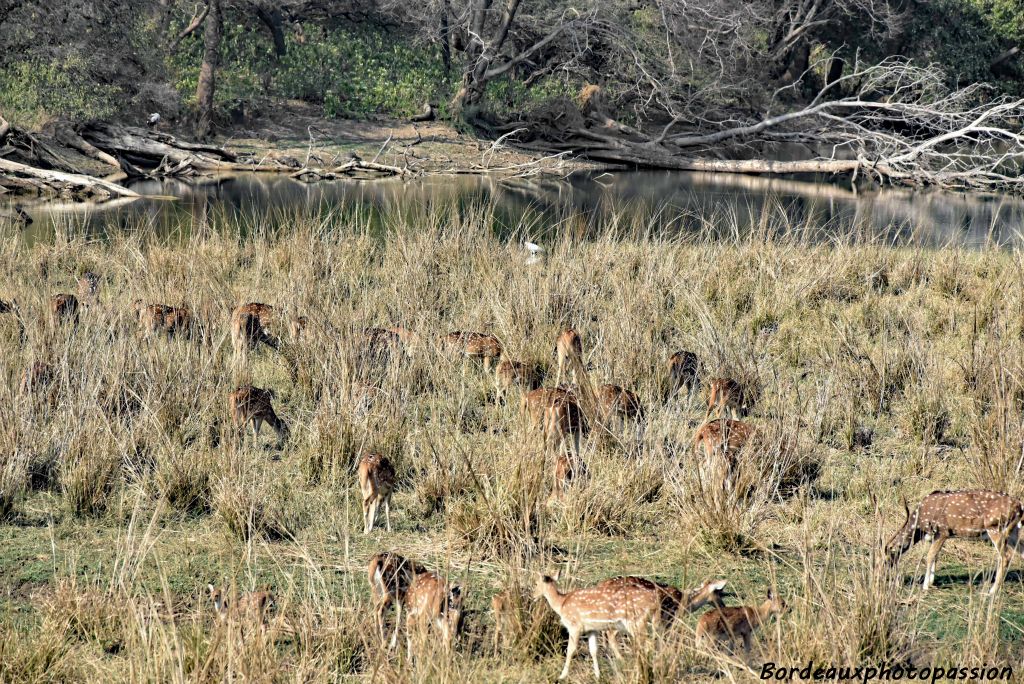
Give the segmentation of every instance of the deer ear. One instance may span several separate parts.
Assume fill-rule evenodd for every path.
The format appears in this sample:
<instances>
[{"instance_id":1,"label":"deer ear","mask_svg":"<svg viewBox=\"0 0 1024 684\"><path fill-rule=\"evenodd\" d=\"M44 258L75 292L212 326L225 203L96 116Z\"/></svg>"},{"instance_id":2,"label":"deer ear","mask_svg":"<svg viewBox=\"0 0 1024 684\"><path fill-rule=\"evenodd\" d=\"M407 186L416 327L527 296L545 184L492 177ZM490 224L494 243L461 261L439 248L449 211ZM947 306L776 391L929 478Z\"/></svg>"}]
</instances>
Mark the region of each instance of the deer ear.
<instances>
[{"instance_id":1,"label":"deer ear","mask_svg":"<svg viewBox=\"0 0 1024 684\"><path fill-rule=\"evenodd\" d=\"M770 588L767 593L767 596L768 600L774 600L775 596L774 597L774 593Z\"/></svg>"},{"instance_id":2,"label":"deer ear","mask_svg":"<svg viewBox=\"0 0 1024 684\"><path fill-rule=\"evenodd\" d=\"M208 583L207 588L208 592L212 595L214 593L215 589L213 585Z\"/></svg>"},{"instance_id":3,"label":"deer ear","mask_svg":"<svg viewBox=\"0 0 1024 684\"><path fill-rule=\"evenodd\" d=\"M558 568L555 572L552 578L555 582L559 582L561 572L561 568Z\"/></svg>"}]
</instances>

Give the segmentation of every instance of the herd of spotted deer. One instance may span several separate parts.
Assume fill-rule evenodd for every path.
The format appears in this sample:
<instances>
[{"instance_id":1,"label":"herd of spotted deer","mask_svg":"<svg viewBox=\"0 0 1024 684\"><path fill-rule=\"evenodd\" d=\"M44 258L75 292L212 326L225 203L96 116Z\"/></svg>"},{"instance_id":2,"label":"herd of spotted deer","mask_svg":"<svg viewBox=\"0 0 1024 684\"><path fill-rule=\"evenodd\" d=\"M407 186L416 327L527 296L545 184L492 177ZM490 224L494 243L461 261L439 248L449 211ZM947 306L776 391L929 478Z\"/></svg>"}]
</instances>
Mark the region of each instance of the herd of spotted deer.
<instances>
[{"instance_id":1,"label":"herd of spotted deer","mask_svg":"<svg viewBox=\"0 0 1024 684\"><path fill-rule=\"evenodd\" d=\"M502 402L513 389L521 392L521 409L532 430L541 433L545 453L553 453L551 500L560 498L572 481L585 473L580 446L591 422L610 430L622 430L628 421L643 422L644 410L637 393L610 383L593 388L582 363L584 342L577 330L565 329L555 340L557 371L553 387L543 387L543 366L509 359L496 336L477 332L451 332L436 339L440 349L481 361L484 369L494 375L496 398ZM612 652L619 657L616 632L639 638L650 629L666 629L680 610L689 613L711 604L696 624L697 642L732 650L739 641L748 655L753 631L786 608L784 601L770 590L760 606L724 606L725 580L708 581L688 592L638 576L614 577L588 587L565 592L558 589L556 576L538 576L534 598L546 600L569 634L565 663L560 678L566 677L580 638L587 637L595 675L599 676L598 634L605 634ZM951 538L988 538L996 547L998 563L990 593L999 590L1014 552L1024 554L1019 537L1024 521L1024 504L996 490L933 491L912 513L905 504L906 521L884 548L890 567L918 541L930 541L923 584L926 589L934 582L936 559L944 543ZM376 607L375 615L381 641L386 643L385 611L394 605L395 621L389 648L395 647L404 610L409 652L414 630L436 629L447 649L460 629L463 588L392 550L374 554L368 564L368 579ZM756 430L746 418L756 395L732 378L707 378L708 409L692 443L703 446L706 459L723 461L726 471L733 467ZM364 535L371 533L382 505L387 531L391 532L390 501L397 480L394 466L386 456L365 452L359 459L357 474L362 497ZM269 305L251 302L233 309L229 330L236 358L244 362L248 352L262 345L279 349L279 312ZM249 425L257 438L264 421L276 431L280 446L289 439L289 426L274 412L272 391L246 384L228 393L230 419L242 438ZM190 309L135 301L134 309L142 334L189 336L196 322ZM79 309L98 303L99 277L87 272L79 281L79 294L55 294L50 300L50 316L55 325L79 323ZM223 589L208 585L209 596L220 618L247 612L263 620L275 597L267 591L255 591L230 600ZM363 329L364 346L376 354L382 350L410 354L420 337L402 327ZM694 391L701 383L699 358L690 351L678 351L668 358L669 392ZM507 589L493 597L495 648L515 630L517 595ZM54 381L52 365L37 361L26 368L21 380L21 392L33 392ZM300 343L310 323L305 316L289 316L287 330L294 343ZM16 304L0 301L0 313L18 313Z\"/></svg>"}]
</instances>

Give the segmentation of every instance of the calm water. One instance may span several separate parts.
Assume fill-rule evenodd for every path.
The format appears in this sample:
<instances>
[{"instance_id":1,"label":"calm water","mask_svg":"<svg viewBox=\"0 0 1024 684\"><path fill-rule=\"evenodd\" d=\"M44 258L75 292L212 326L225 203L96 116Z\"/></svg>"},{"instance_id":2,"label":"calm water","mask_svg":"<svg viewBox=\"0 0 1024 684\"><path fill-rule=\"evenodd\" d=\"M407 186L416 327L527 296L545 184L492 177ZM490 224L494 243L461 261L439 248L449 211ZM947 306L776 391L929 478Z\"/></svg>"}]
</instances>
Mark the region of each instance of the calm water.
<instances>
[{"instance_id":1,"label":"calm water","mask_svg":"<svg viewBox=\"0 0 1024 684\"><path fill-rule=\"evenodd\" d=\"M1024 198L886 189L856 193L848 187L831 183L731 175L675 172L622 172L618 173L576 173L564 179L502 179L480 176L441 176L410 181L388 180L369 182L341 181L307 184L272 174L247 174L188 183L174 180L138 182L132 188L151 196L171 196L176 199L148 199L92 205L49 203L24 204L35 223L22 230L29 241L52 239L57 225L79 226L99 235L141 224L158 235L185 235L193 224L221 211L245 225L262 224L267 216L284 221L297 210L316 213L358 211L373 219L384 209L411 208L453 202L466 207L492 202L498 232L520 229L537 237L558 229L566 215L583 212L588 226L605 225L614 217L645 216L644 224L655 234L707 230L729 233L756 230L780 231L780 225L794 226L809 239L869 239L934 246L950 244L977 247L993 244L1018 247L1024 233ZM0 216L10 211L0 199Z\"/></svg>"}]
</instances>

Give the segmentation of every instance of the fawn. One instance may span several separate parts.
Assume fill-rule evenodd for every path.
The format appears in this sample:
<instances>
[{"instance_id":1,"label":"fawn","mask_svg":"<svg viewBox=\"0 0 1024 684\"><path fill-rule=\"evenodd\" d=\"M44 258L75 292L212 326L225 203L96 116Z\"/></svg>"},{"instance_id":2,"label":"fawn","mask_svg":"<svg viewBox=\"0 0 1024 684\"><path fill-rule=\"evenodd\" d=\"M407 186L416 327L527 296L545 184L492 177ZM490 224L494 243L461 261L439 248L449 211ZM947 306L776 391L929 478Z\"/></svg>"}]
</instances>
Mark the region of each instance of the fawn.
<instances>
[{"instance_id":1,"label":"fawn","mask_svg":"<svg viewBox=\"0 0 1024 684\"><path fill-rule=\"evenodd\" d=\"M563 593L557 588L557 580L541 574L535 587L535 597L546 599L550 607L559 617L569 634L565 664L558 679L563 679L568 676L570 664L581 636L587 636L595 677L601 677L597 657L597 638L599 633L612 630L624 632L634 638L644 634L648 628L660 624L662 612L662 592L652 583L636 581L614 581L606 585L597 585Z\"/></svg>"},{"instance_id":2,"label":"fawn","mask_svg":"<svg viewBox=\"0 0 1024 684\"><path fill-rule=\"evenodd\" d=\"M674 353L670 356L667 363L668 371L668 385L666 399L676 395L681 389L685 388L687 392L692 394L699 386L699 379L700 365L698 357L693 352L682 350Z\"/></svg>"},{"instance_id":3,"label":"fawn","mask_svg":"<svg viewBox=\"0 0 1024 684\"><path fill-rule=\"evenodd\" d=\"M724 418L727 410L730 417L734 419L746 416L753 404L752 392L733 379L717 377L710 380L709 385L708 408L704 420L707 421L715 410L720 418Z\"/></svg>"},{"instance_id":4,"label":"fawn","mask_svg":"<svg viewBox=\"0 0 1024 684\"><path fill-rule=\"evenodd\" d=\"M280 348L280 339L271 333L274 319L274 307L261 303L247 303L234 309L231 316L231 337L236 359L244 360L248 350L254 349L262 343L276 350Z\"/></svg>"},{"instance_id":5,"label":"fawn","mask_svg":"<svg viewBox=\"0 0 1024 684\"><path fill-rule=\"evenodd\" d=\"M99 303L98 293L99 283L99 276L93 272L87 270L78 280L78 297L83 307L88 308Z\"/></svg>"},{"instance_id":6,"label":"fawn","mask_svg":"<svg viewBox=\"0 0 1024 684\"><path fill-rule=\"evenodd\" d=\"M605 384L598 387L596 393L598 412L598 416L603 423L620 431L624 429L626 420L643 420L644 410L635 392L612 384Z\"/></svg>"},{"instance_id":7,"label":"fawn","mask_svg":"<svg viewBox=\"0 0 1024 684\"><path fill-rule=\"evenodd\" d=\"M455 331L441 337L442 347L450 351L462 354L466 357L482 359L485 370L489 372L492 366L501 356L503 352L503 347L495 336L489 334L474 332Z\"/></svg>"},{"instance_id":8,"label":"fawn","mask_svg":"<svg viewBox=\"0 0 1024 684\"><path fill-rule=\"evenodd\" d=\"M257 619L261 624L265 623L268 611L275 605L275 597L271 592L264 590L251 592L241 595L235 602L231 602L223 588L208 584L207 588L216 613L219 619L226 620L230 617L235 619L240 618Z\"/></svg>"},{"instance_id":9,"label":"fawn","mask_svg":"<svg viewBox=\"0 0 1024 684\"><path fill-rule=\"evenodd\" d=\"M143 334L150 334L163 333L169 338L178 335L191 335L193 318L190 310L186 307L175 307L162 304L155 304L145 305L142 300L136 300L134 304L141 330Z\"/></svg>"},{"instance_id":10,"label":"fawn","mask_svg":"<svg viewBox=\"0 0 1024 684\"><path fill-rule=\"evenodd\" d=\"M272 405L274 394L269 390L248 385L239 387L230 393L228 402L232 423L239 432L240 439L244 439L244 429L250 422L253 427L254 441L257 440L263 422L267 422L275 431L278 437L278 447L283 448L290 434L287 424L276 415Z\"/></svg>"},{"instance_id":11,"label":"fawn","mask_svg":"<svg viewBox=\"0 0 1024 684\"><path fill-rule=\"evenodd\" d=\"M495 654L499 653L499 649L503 643L507 645L521 634L523 626L522 615L522 597L519 591L510 588L497 593L492 597L491 606L495 625L494 630L494 650Z\"/></svg>"},{"instance_id":12,"label":"fawn","mask_svg":"<svg viewBox=\"0 0 1024 684\"><path fill-rule=\"evenodd\" d=\"M570 370L575 374L576 365L582 366L582 337L576 330L570 328L562 331L556 339L555 352L557 363L557 368L555 386L559 385L568 364ZM571 364L574 359L577 364Z\"/></svg>"},{"instance_id":13,"label":"fawn","mask_svg":"<svg viewBox=\"0 0 1024 684\"><path fill-rule=\"evenodd\" d=\"M700 465L705 480L710 480L722 485L726 489L730 488L737 470L739 454L756 433L752 424L736 420L719 419L706 422L697 429L693 441L693 446L703 445L706 457L706 461Z\"/></svg>"},{"instance_id":14,"label":"fawn","mask_svg":"<svg viewBox=\"0 0 1024 684\"><path fill-rule=\"evenodd\" d=\"M495 371L496 401L503 401L507 393L511 388L516 387L529 391L539 388L542 382L543 370L539 364L530 364L503 358L497 365Z\"/></svg>"},{"instance_id":15,"label":"fawn","mask_svg":"<svg viewBox=\"0 0 1024 684\"><path fill-rule=\"evenodd\" d=\"M70 323L76 326L79 322L79 300L74 294L56 294L51 297L49 306L50 310L51 318L55 324Z\"/></svg>"},{"instance_id":16,"label":"fawn","mask_svg":"<svg viewBox=\"0 0 1024 684\"><path fill-rule=\"evenodd\" d=\"M292 341L296 343L300 343L306 335L309 322L308 317L304 316L298 316L292 315L289 320L289 334Z\"/></svg>"},{"instance_id":17,"label":"fawn","mask_svg":"<svg viewBox=\"0 0 1024 684\"><path fill-rule=\"evenodd\" d=\"M894 535L885 547L890 567L894 566L905 552L921 540L931 541L923 585L926 591L934 581L937 557L944 543L950 538L980 539L987 536L995 546L997 554L997 568L990 594L994 594L1001 586L1013 553L1022 553L1018 545L1021 528L1024 523L1024 507L1019 500L1002 493L985 490L935 491L925 497L912 514L904 501L906 516L905 524Z\"/></svg>"},{"instance_id":18,"label":"fawn","mask_svg":"<svg viewBox=\"0 0 1024 684\"><path fill-rule=\"evenodd\" d=\"M391 533L390 516L390 501L395 482L395 471L393 465L387 457L379 454L367 453L360 458L357 472L359 484L362 496L362 502L364 525L364 534L368 534L372 531L377 515L378 507L383 503L387 531Z\"/></svg>"},{"instance_id":19,"label":"fawn","mask_svg":"<svg viewBox=\"0 0 1024 684\"><path fill-rule=\"evenodd\" d=\"M457 635L461 625L463 598L461 586L451 585L437 573L420 568L414 574L412 582L405 593L403 600L407 614L406 623L407 652L411 658L413 634L414 630L423 637L428 627L432 627L440 632L446 652L450 652L453 640Z\"/></svg>"},{"instance_id":20,"label":"fawn","mask_svg":"<svg viewBox=\"0 0 1024 684\"><path fill-rule=\"evenodd\" d=\"M786 603L769 589L765 602L755 607L742 606L738 607L716 607L703 614L698 621L696 628L696 640L699 645L709 646L716 645L726 645L731 652L737 637L742 640L745 656L749 657L752 633L774 615L778 615L785 611Z\"/></svg>"},{"instance_id":21,"label":"fawn","mask_svg":"<svg viewBox=\"0 0 1024 684\"><path fill-rule=\"evenodd\" d=\"M389 647L395 648L401 620L401 615L406 595L417 575L426 571L421 566L392 551L383 551L373 555L368 564L368 579L375 604L375 614L382 644L387 641L384 623L384 613L388 606L395 604L396 620Z\"/></svg>"},{"instance_id":22,"label":"fawn","mask_svg":"<svg viewBox=\"0 0 1024 684\"><path fill-rule=\"evenodd\" d=\"M547 501L548 505L563 499L566 492L573 482L586 477L587 471L585 464L577 458L572 459L562 451L556 454L552 470L553 487Z\"/></svg>"}]
</instances>

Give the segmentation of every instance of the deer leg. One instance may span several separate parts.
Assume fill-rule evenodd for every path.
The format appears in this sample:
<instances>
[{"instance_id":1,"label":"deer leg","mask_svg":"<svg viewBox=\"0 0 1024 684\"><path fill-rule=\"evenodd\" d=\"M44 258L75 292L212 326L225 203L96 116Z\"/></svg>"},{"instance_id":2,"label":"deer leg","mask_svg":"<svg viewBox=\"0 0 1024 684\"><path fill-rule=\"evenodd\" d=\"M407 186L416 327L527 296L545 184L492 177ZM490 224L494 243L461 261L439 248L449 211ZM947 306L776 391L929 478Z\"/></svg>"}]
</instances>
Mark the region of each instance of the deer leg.
<instances>
[{"instance_id":1,"label":"deer leg","mask_svg":"<svg viewBox=\"0 0 1024 684\"><path fill-rule=\"evenodd\" d=\"M934 581L936 564L938 555L946 539L945 535L937 535L933 539L927 555L925 576L922 588L927 591Z\"/></svg>"},{"instance_id":2,"label":"deer leg","mask_svg":"<svg viewBox=\"0 0 1024 684\"><path fill-rule=\"evenodd\" d=\"M618 645L617 630L610 630L606 632L609 647L616 659L621 661L622 655Z\"/></svg>"},{"instance_id":3,"label":"deer leg","mask_svg":"<svg viewBox=\"0 0 1024 684\"><path fill-rule=\"evenodd\" d=\"M567 645L565 665L558 679L564 679L568 676L571 660L578 646L580 635L578 631L570 631Z\"/></svg>"},{"instance_id":4,"label":"deer leg","mask_svg":"<svg viewBox=\"0 0 1024 684\"><path fill-rule=\"evenodd\" d=\"M372 496L365 500L364 501L364 534L369 534L372 530L375 522L377 502L376 498Z\"/></svg>"},{"instance_id":5,"label":"deer leg","mask_svg":"<svg viewBox=\"0 0 1024 684\"><path fill-rule=\"evenodd\" d=\"M386 529L390 534L392 530L390 520L390 493L383 499L384 506L386 525Z\"/></svg>"},{"instance_id":6,"label":"deer leg","mask_svg":"<svg viewBox=\"0 0 1024 684\"><path fill-rule=\"evenodd\" d=\"M389 649L393 650L397 646L397 642L401 619L402 609L402 601L399 600L395 602L396 604L396 621L391 640L390 639ZM407 622L408 624L408 617Z\"/></svg>"},{"instance_id":7,"label":"deer leg","mask_svg":"<svg viewBox=\"0 0 1024 684\"><path fill-rule=\"evenodd\" d=\"M380 638L382 647L386 642L386 635L384 621L384 616L383 614L388 604L388 600L385 596L379 602L377 607L376 614Z\"/></svg>"},{"instance_id":8,"label":"deer leg","mask_svg":"<svg viewBox=\"0 0 1024 684\"><path fill-rule=\"evenodd\" d=\"M588 638L588 644L594 670L595 679L600 679L600 673L597 654L598 650L598 643L597 645L598 636L598 632L591 632Z\"/></svg>"},{"instance_id":9,"label":"deer leg","mask_svg":"<svg viewBox=\"0 0 1024 684\"><path fill-rule=\"evenodd\" d=\"M1007 541L1009 535L989 530L988 535L997 549L997 566L992 586L988 594L993 595L1000 589L1006 574L1009 559L1008 556L1008 546Z\"/></svg>"}]
</instances>

